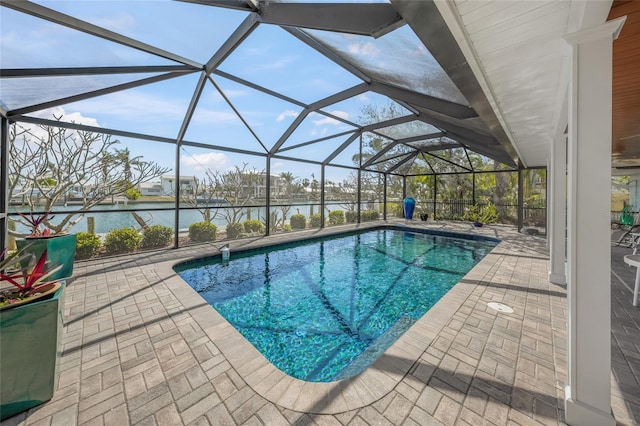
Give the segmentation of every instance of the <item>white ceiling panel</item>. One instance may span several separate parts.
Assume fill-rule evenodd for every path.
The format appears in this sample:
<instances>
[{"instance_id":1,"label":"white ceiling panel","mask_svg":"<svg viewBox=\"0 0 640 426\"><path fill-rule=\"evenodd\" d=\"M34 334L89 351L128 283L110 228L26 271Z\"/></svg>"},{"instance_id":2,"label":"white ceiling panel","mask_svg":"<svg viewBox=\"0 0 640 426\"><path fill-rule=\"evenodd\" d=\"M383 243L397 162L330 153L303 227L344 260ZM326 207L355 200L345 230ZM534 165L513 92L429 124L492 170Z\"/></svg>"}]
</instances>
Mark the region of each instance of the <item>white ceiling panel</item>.
<instances>
[{"instance_id":1,"label":"white ceiling panel","mask_svg":"<svg viewBox=\"0 0 640 426\"><path fill-rule=\"evenodd\" d=\"M567 32L572 2L567 0L527 1L467 1L457 0L454 4L458 17L458 24L465 33L483 73L499 111L505 122L521 157L527 166L546 166L549 149L548 145L553 136L555 111L559 108L558 94L566 50L563 37Z\"/></svg>"},{"instance_id":2,"label":"white ceiling panel","mask_svg":"<svg viewBox=\"0 0 640 426\"><path fill-rule=\"evenodd\" d=\"M494 31L503 31L515 28L528 23L539 17L555 13L560 9L567 7L562 2L550 1L530 1L520 2L510 1L506 2L502 1L493 2L496 6L490 16L486 14L481 19L476 19L466 25L469 31L481 37L483 33L490 34ZM469 19L477 17L472 13L467 15ZM487 27L486 22L489 18L491 22L491 26ZM480 10L487 11L488 7Z\"/></svg>"},{"instance_id":3,"label":"white ceiling panel","mask_svg":"<svg viewBox=\"0 0 640 426\"><path fill-rule=\"evenodd\" d=\"M492 72L504 68L514 67L518 68L525 64L535 63L546 58L551 57L558 58L558 52L563 50L564 42L559 37L546 40L542 40L534 46L527 46L529 50L529 55L525 58L520 55L505 55L504 52L493 52L484 55L485 72Z\"/></svg>"},{"instance_id":4,"label":"white ceiling panel","mask_svg":"<svg viewBox=\"0 0 640 426\"><path fill-rule=\"evenodd\" d=\"M469 13L479 8L488 6L490 2L485 0L485 2L473 0L461 0L456 2L456 4L460 13Z\"/></svg>"},{"instance_id":5,"label":"white ceiling panel","mask_svg":"<svg viewBox=\"0 0 640 426\"><path fill-rule=\"evenodd\" d=\"M538 18L523 24L517 28L511 28L504 30L498 27L493 28L494 33L488 36L486 32L483 32L483 37L476 40L473 34L471 34L472 39L478 53L483 54L511 48L522 45L535 45L541 40L546 40L563 36L566 32L560 28L566 28L567 18L564 14L552 14L545 18ZM525 55L526 51L521 53Z\"/></svg>"}]
</instances>

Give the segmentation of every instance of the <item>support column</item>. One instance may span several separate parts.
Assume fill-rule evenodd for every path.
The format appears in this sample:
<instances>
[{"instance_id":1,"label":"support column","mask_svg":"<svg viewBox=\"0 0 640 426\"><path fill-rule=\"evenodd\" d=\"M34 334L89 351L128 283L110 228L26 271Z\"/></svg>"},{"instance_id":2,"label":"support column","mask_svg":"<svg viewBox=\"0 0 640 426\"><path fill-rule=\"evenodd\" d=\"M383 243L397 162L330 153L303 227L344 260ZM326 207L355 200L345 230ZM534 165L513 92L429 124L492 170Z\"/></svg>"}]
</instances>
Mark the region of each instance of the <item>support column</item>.
<instances>
[{"instance_id":1,"label":"support column","mask_svg":"<svg viewBox=\"0 0 640 426\"><path fill-rule=\"evenodd\" d=\"M8 242L8 226L9 218L7 215L8 211L9 201L11 194L8 193L9 189L9 135L10 127L9 120L4 117L0 117L0 184L1 188L0 195L0 251L5 248L7 248Z\"/></svg>"},{"instance_id":2,"label":"support column","mask_svg":"<svg viewBox=\"0 0 640 426\"><path fill-rule=\"evenodd\" d=\"M472 205L475 205L476 203L476 172L472 173Z\"/></svg>"},{"instance_id":3,"label":"support column","mask_svg":"<svg viewBox=\"0 0 640 426\"><path fill-rule=\"evenodd\" d=\"M180 167L181 145L181 141L177 141L176 145L175 156L175 175L174 198L174 237L173 248L176 249L180 246L179 242L180 218L180 188L179 184L180 176Z\"/></svg>"},{"instance_id":4,"label":"support column","mask_svg":"<svg viewBox=\"0 0 640 426\"><path fill-rule=\"evenodd\" d=\"M637 177L631 179L629 183L630 204L632 211L636 212L640 210L640 193L639 180Z\"/></svg>"},{"instance_id":5,"label":"support column","mask_svg":"<svg viewBox=\"0 0 640 426\"><path fill-rule=\"evenodd\" d=\"M551 146L551 158L549 170L550 196L548 222L550 258L549 282L565 286L567 282L566 275L566 264L565 260L566 250L566 143L566 136L562 134L556 137Z\"/></svg>"},{"instance_id":6,"label":"support column","mask_svg":"<svg viewBox=\"0 0 640 426\"><path fill-rule=\"evenodd\" d=\"M271 215L270 217L271 209L271 177L270 173L271 169L271 156L267 155L266 159L266 163L265 190L266 191L265 198L265 233L268 237L271 233ZM284 216L283 218L283 224L284 222Z\"/></svg>"},{"instance_id":7,"label":"support column","mask_svg":"<svg viewBox=\"0 0 640 426\"><path fill-rule=\"evenodd\" d=\"M566 40L572 47L569 88L568 189L568 235L567 248L568 308L567 317L568 331L567 376L568 382L565 388L565 410L566 422L571 425L616 425L610 409L611 397L610 299L611 295L610 276L610 205L612 86L612 43L621 29L624 17L567 36Z\"/></svg>"},{"instance_id":8,"label":"support column","mask_svg":"<svg viewBox=\"0 0 640 426\"><path fill-rule=\"evenodd\" d=\"M357 200L357 224L361 223L361 190L362 188L361 181L362 175L361 177L362 172L361 168L358 168L357 173L357 196L356 194Z\"/></svg>"},{"instance_id":9,"label":"support column","mask_svg":"<svg viewBox=\"0 0 640 426\"><path fill-rule=\"evenodd\" d=\"M406 197L407 199L406 177L406 176L403 176L402 179L402 194L403 202Z\"/></svg>"},{"instance_id":10,"label":"support column","mask_svg":"<svg viewBox=\"0 0 640 426\"><path fill-rule=\"evenodd\" d=\"M386 173L383 176L383 220L386 221L387 219L387 191L388 187L387 180L388 177Z\"/></svg>"},{"instance_id":11,"label":"support column","mask_svg":"<svg viewBox=\"0 0 640 426\"><path fill-rule=\"evenodd\" d=\"M524 215L524 196L523 173L523 169L521 163L518 168L518 176L517 183L518 187L517 204L517 228L518 232L522 232L523 227Z\"/></svg>"},{"instance_id":12,"label":"support column","mask_svg":"<svg viewBox=\"0 0 640 426\"><path fill-rule=\"evenodd\" d=\"M325 220L326 218L325 209L325 166L323 163L321 166L321 171L320 194L320 215L321 221L320 229L325 228Z\"/></svg>"},{"instance_id":13,"label":"support column","mask_svg":"<svg viewBox=\"0 0 640 426\"><path fill-rule=\"evenodd\" d=\"M437 216L436 217L437 201L437 174L434 174L433 195L433 220L436 220Z\"/></svg>"}]
</instances>

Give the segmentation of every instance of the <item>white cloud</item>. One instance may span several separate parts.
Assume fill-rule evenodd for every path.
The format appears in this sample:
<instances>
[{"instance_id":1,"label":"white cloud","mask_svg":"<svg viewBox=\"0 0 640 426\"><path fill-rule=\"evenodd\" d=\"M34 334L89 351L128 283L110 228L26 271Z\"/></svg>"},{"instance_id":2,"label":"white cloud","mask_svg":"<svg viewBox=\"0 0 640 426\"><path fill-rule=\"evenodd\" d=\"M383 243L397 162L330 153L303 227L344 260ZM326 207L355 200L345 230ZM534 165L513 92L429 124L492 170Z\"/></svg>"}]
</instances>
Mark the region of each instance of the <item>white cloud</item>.
<instances>
[{"instance_id":1,"label":"white cloud","mask_svg":"<svg viewBox=\"0 0 640 426\"><path fill-rule=\"evenodd\" d=\"M135 19L131 15L121 12L118 16L108 17L110 18L99 17L95 17L87 19L89 21L99 26L112 30L112 31L122 33L127 31L135 26Z\"/></svg>"},{"instance_id":2,"label":"white cloud","mask_svg":"<svg viewBox=\"0 0 640 426\"><path fill-rule=\"evenodd\" d=\"M363 43L353 43L348 46L348 50L349 54L355 55L366 56L378 56L380 53L380 49L377 48L372 42L368 41Z\"/></svg>"},{"instance_id":3,"label":"white cloud","mask_svg":"<svg viewBox=\"0 0 640 426\"><path fill-rule=\"evenodd\" d=\"M205 102L212 103L225 102L224 99L217 90L209 90L205 89L205 90L201 96L199 103Z\"/></svg>"},{"instance_id":4,"label":"white cloud","mask_svg":"<svg viewBox=\"0 0 640 426\"><path fill-rule=\"evenodd\" d=\"M253 73L266 71L271 70L275 70L287 68L289 66L297 60L297 58L292 56L284 57L274 61L257 65L250 68Z\"/></svg>"},{"instance_id":5,"label":"white cloud","mask_svg":"<svg viewBox=\"0 0 640 426\"><path fill-rule=\"evenodd\" d=\"M317 120L313 120L313 122L316 126L327 125L331 124L332 125L338 125L343 124L339 121L329 117L323 116L323 118ZM332 110L334 111L329 111L331 114L344 119L348 119L349 117L349 113L342 111L336 110Z\"/></svg>"},{"instance_id":6,"label":"white cloud","mask_svg":"<svg viewBox=\"0 0 640 426\"><path fill-rule=\"evenodd\" d=\"M184 109L179 107L181 99L168 99L161 96L151 95L138 92L126 92L118 92L105 96L86 100L79 103L83 113L98 116L107 115L122 118L128 121L135 117L139 119L144 119L144 122L175 120L182 120L184 116ZM186 99L184 104L187 104Z\"/></svg>"},{"instance_id":7,"label":"white cloud","mask_svg":"<svg viewBox=\"0 0 640 426\"><path fill-rule=\"evenodd\" d=\"M251 94L249 92L245 90L233 89L226 89L228 90L223 90L224 94L230 99L235 99L248 96Z\"/></svg>"},{"instance_id":8,"label":"white cloud","mask_svg":"<svg viewBox=\"0 0 640 426\"><path fill-rule=\"evenodd\" d=\"M285 163L280 161L277 161L271 164L271 166L272 169L278 169L284 167L286 165Z\"/></svg>"},{"instance_id":9,"label":"white cloud","mask_svg":"<svg viewBox=\"0 0 640 426\"><path fill-rule=\"evenodd\" d=\"M414 48L413 51L417 57L418 56L423 57L427 55L429 53L428 52L425 46L420 43L417 43Z\"/></svg>"},{"instance_id":10,"label":"white cloud","mask_svg":"<svg viewBox=\"0 0 640 426\"><path fill-rule=\"evenodd\" d=\"M35 66L35 62L32 58L36 57L42 61L43 53L54 51L57 43L55 37L39 37L35 34L28 33L24 35L19 35L13 32L9 32L0 36L0 45L2 45L2 59L1 64L3 68L19 67L27 65Z\"/></svg>"},{"instance_id":11,"label":"white cloud","mask_svg":"<svg viewBox=\"0 0 640 426\"><path fill-rule=\"evenodd\" d=\"M227 124L239 122L238 117L232 112L222 111L218 111L206 109L197 109L194 114L192 120L193 122L210 124L213 123L227 123Z\"/></svg>"},{"instance_id":12,"label":"white cloud","mask_svg":"<svg viewBox=\"0 0 640 426\"><path fill-rule=\"evenodd\" d=\"M181 164L188 167L193 167L194 170L204 170L208 169L217 170L223 169L227 165L228 157L224 153L216 152L208 152L210 153L195 154L188 157L181 157Z\"/></svg>"},{"instance_id":13,"label":"white cloud","mask_svg":"<svg viewBox=\"0 0 640 426\"><path fill-rule=\"evenodd\" d=\"M49 119L53 119L53 117L63 117L64 121L93 126L100 127L96 118L88 117L83 116L81 112L68 112L61 106L57 106L48 109L35 112L31 114L36 117Z\"/></svg>"},{"instance_id":14,"label":"white cloud","mask_svg":"<svg viewBox=\"0 0 640 426\"><path fill-rule=\"evenodd\" d=\"M319 132L317 129L313 129L310 133L312 137L320 138L328 135L328 129L326 128L322 128Z\"/></svg>"},{"instance_id":15,"label":"white cloud","mask_svg":"<svg viewBox=\"0 0 640 426\"><path fill-rule=\"evenodd\" d=\"M58 106L35 112L30 115L40 118L55 120L54 116L59 118L62 117L62 121L67 122L72 122L96 127L100 127L96 118L82 116L80 112L66 112L63 107ZM47 131L35 125L27 123L19 123L20 127L28 130L31 135L38 139L47 139L48 136ZM70 134L74 132L72 129L67 132Z\"/></svg>"},{"instance_id":16,"label":"white cloud","mask_svg":"<svg viewBox=\"0 0 640 426\"><path fill-rule=\"evenodd\" d=\"M278 115L278 116L276 120L277 122L281 122L282 121L287 117L296 117L300 114L298 112L291 110L287 110Z\"/></svg>"}]
</instances>

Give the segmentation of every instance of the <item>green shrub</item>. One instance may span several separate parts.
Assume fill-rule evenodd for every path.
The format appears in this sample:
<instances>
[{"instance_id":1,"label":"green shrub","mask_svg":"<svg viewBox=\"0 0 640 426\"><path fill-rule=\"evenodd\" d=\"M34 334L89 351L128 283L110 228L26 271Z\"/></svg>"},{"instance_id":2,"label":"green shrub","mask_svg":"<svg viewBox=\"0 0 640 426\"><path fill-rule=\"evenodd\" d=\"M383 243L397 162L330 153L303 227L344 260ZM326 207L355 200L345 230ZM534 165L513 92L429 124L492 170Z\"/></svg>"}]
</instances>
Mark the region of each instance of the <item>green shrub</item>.
<instances>
[{"instance_id":1,"label":"green shrub","mask_svg":"<svg viewBox=\"0 0 640 426\"><path fill-rule=\"evenodd\" d=\"M141 244L141 248L146 248L165 247L170 244L173 236L173 229L170 227L162 225L154 225L143 228L143 232Z\"/></svg>"},{"instance_id":2,"label":"green shrub","mask_svg":"<svg viewBox=\"0 0 640 426\"><path fill-rule=\"evenodd\" d=\"M141 193L136 189L135 188L131 188L125 191L125 197L129 200L137 200L141 197Z\"/></svg>"},{"instance_id":3,"label":"green shrub","mask_svg":"<svg viewBox=\"0 0 640 426\"><path fill-rule=\"evenodd\" d=\"M208 242L216 240L217 227L213 224L206 221L194 223L189 226L189 237L191 241L196 242Z\"/></svg>"},{"instance_id":4,"label":"green shrub","mask_svg":"<svg viewBox=\"0 0 640 426\"><path fill-rule=\"evenodd\" d=\"M404 204L395 202L393 203L387 203L387 209L388 215L394 216L395 217L404 218L404 210L403 205Z\"/></svg>"},{"instance_id":5,"label":"green shrub","mask_svg":"<svg viewBox=\"0 0 640 426\"><path fill-rule=\"evenodd\" d=\"M357 211L353 210L348 210L345 212L346 222L349 223L356 223L357 221Z\"/></svg>"},{"instance_id":6,"label":"green shrub","mask_svg":"<svg viewBox=\"0 0 640 426\"><path fill-rule=\"evenodd\" d=\"M488 224L497 222L499 219L499 215L494 204L489 204L484 206L480 218L482 223Z\"/></svg>"},{"instance_id":7,"label":"green shrub","mask_svg":"<svg viewBox=\"0 0 640 426\"><path fill-rule=\"evenodd\" d=\"M292 229L305 229L307 224L306 221L306 217L302 214L295 214L290 217L290 224Z\"/></svg>"},{"instance_id":8,"label":"green shrub","mask_svg":"<svg viewBox=\"0 0 640 426\"><path fill-rule=\"evenodd\" d=\"M344 223L345 219L344 212L341 210L334 210L329 212L329 221L330 225L339 225Z\"/></svg>"},{"instance_id":9,"label":"green shrub","mask_svg":"<svg viewBox=\"0 0 640 426\"><path fill-rule=\"evenodd\" d=\"M317 213L312 215L311 214L309 222L311 227L313 228L317 228L320 227L321 221L321 214L319 213Z\"/></svg>"},{"instance_id":10,"label":"green shrub","mask_svg":"<svg viewBox=\"0 0 640 426\"><path fill-rule=\"evenodd\" d=\"M498 221L499 215L494 204L489 204L482 206L475 204L468 208L465 213L463 217L464 220L486 224L494 223Z\"/></svg>"},{"instance_id":11,"label":"green shrub","mask_svg":"<svg viewBox=\"0 0 640 426\"><path fill-rule=\"evenodd\" d=\"M130 228L121 228L119 229L115 229L106 234L104 245L108 255L134 252L138 247L142 238L140 234L137 230Z\"/></svg>"},{"instance_id":12,"label":"green shrub","mask_svg":"<svg viewBox=\"0 0 640 426\"><path fill-rule=\"evenodd\" d=\"M366 211L361 211L361 221L363 222L370 221L374 221L379 219L379 212L375 210L364 210Z\"/></svg>"},{"instance_id":13,"label":"green shrub","mask_svg":"<svg viewBox=\"0 0 640 426\"><path fill-rule=\"evenodd\" d=\"M78 232L76 235L77 240L76 245L76 253L75 258L79 260L82 259L88 259L98 255L101 244L101 241L99 237L93 234L86 232Z\"/></svg>"},{"instance_id":14,"label":"green shrub","mask_svg":"<svg viewBox=\"0 0 640 426\"><path fill-rule=\"evenodd\" d=\"M261 221L257 220L246 220L243 225L244 227L244 232L249 233L264 233L265 229L264 225Z\"/></svg>"},{"instance_id":15,"label":"green shrub","mask_svg":"<svg viewBox=\"0 0 640 426\"><path fill-rule=\"evenodd\" d=\"M242 223L237 222L233 222L226 225L226 232L227 238L229 238L233 239L237 238L243 233L245 228L244 227Z\"/></svg>"},{"instance_id":16,"label":"green shrub","mask_svg":"<svg viewBox=\"0 0 640 426\"><path fill-rule=\"evenodd\" d=\"M463 219L468 221L475 222L480 222L480 206L476 204L474 204L466 209Z\"/></svg>"},{"instance_id":17,"label":"green shrub","mask_svg":"<svg viewBox=\"0 0 640 426\"><path fill-rule=\"evenodd\" d=\"M292 228L290 224L287 224L283 225L283 231L286 232L291 232L292 230Z\"/></svg>"}]
</instances>

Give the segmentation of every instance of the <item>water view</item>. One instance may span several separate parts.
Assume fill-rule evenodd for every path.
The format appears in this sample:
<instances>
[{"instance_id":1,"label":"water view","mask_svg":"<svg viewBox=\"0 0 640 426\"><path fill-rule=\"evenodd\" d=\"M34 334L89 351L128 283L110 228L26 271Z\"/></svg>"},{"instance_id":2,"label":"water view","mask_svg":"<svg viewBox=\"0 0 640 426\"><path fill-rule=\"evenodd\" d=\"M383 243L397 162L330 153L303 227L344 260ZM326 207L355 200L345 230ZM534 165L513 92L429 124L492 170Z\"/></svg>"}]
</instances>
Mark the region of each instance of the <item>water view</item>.
<instances>
[{"instance_id":1,"label":"water view","mask_svg":"<svg viewBox=\"0 0 640 426\"><path fill-rule=\"evenodd\" d=\"M125 210L134 210L149 225L161 225L173 227L175 218L175 210L148 211L147 209L170 209L174 207L174 202L141 202L130 201L123 203L101 205L96 207L100 212L89 211L71 230L72 233L87 232L87 217L95 217L95 233L103 234L117 228L130 227L138 228L140 227L131 213ZM181 230L187 230L190 224L202 221L203 217L199 210L192 209L180 209L179 226ZM240 221L247 220L249 214L251 219L256 219L264 221L266 209L262 207L249 207L242 210L244 215ZM54 217L52 223L59 223L68 213L60 213L56 215L55 212L67 212L80 209L80 206L55 206L52 210ZM287 220L292 215L300 213L308 218L311 213L311 205L293 205L287 215ZM216 207L212 212L217 210L217 214L211 222L220 228L224 228L227 223L225 219L223 207ZM25 207L17 206L10 206L10 212L24 211ZM27 232L28 228L18 222L17 231L22 233ZM272 207L272 211L278 212L278 217L282 218L282 213L279 207ZM343 207L336 205L327 207L332 210L343 209ZM319 208L316 204L313 208L313 213L318 213Z\"/></svg>"}]
</instances>

